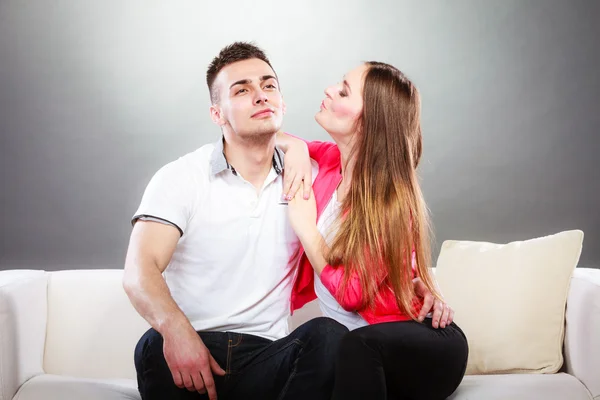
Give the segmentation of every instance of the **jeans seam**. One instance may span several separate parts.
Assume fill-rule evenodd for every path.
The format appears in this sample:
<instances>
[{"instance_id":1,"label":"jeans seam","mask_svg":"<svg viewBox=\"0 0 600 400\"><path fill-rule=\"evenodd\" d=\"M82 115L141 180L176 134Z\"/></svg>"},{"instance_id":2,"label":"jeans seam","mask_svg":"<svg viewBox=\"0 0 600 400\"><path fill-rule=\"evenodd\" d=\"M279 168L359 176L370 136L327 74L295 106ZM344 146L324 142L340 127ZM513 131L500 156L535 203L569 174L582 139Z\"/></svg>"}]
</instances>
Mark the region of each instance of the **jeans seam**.
<instances>
[{"instance_id":1,"label":"jeans seam","mask_svg":"<svg viewBox=\"0 0 600 400\"><path fill-rule=\"evenodd\" d=\"M228 341L230 342L231 347L236 347L241 344L241 343L243 339L243 335L241 333L238 337L238 340L236 344L232 345L231 345L232 341L233 340Z\"/></svg>"},{"instance_id":2,"label":"jeans seam","mask_svg":"<svg viewBox=\"0 0 600 400\"><path fill-rule=\"evenodd\" d=\"M295 343L300 344L301 348L296 359L294 363L293 369L279 395L277 399L280 400L284 398L291 383L297 372L297 365L298 361L300 358L304 349L303 343L299 340L298 339L294 339L291 343Z\"/></svg>"},{"instance_id":3,"label":"jeans seam","mask_svg":"<svg viewBox=\"0 0 600 400\"><path fill-rule=\"evenodd\" d=\"M231 371L230 370L230 365L232 346L232 341L230 338L228 341L228 346L226 364L226 377L230 375Z\"/></svg>"}]
</instances>

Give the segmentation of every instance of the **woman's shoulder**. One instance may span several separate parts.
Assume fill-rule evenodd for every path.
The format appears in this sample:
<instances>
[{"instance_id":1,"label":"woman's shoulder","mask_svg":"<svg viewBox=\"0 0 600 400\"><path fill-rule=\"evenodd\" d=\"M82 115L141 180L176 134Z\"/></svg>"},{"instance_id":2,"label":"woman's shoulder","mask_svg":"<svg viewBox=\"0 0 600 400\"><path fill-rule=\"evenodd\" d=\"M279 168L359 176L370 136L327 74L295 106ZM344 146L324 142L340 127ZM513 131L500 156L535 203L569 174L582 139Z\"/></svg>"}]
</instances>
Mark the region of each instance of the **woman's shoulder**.
<instances>
[{"instance_id":1,"label":"woman's shoulder","mask_svg":"<svg viewBox=\"0 0 600 400\"><path fill-rule=\"evenodd\" d=\"M316 141L307 141L308 148L310 157L319 163L320 166L327 164L339 163L340 158L340 154L338 146L334 142Z\"/></svg>"}]
</instances>

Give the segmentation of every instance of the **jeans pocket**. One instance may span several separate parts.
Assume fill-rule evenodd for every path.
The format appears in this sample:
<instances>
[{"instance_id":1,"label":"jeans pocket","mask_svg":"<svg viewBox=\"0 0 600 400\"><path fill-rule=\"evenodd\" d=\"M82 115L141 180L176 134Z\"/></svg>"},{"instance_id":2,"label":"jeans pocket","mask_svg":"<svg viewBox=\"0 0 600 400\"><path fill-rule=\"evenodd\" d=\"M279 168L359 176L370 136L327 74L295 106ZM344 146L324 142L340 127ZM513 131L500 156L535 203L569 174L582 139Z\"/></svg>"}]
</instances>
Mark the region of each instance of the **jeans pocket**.
<instances>
[{"instance_id":1,"label":"jeans pocket","mask_svg":"<svg viewBox=\"0 0 600 400\"><path fill-rule=\"evenodd\" d=\"M225 379L227 382L230 378L232 373L235 373L233 366L234 351L236 347L241 346L244 336L243 334L235 333L229 333L227 353L226 364L225 372L226 371Z\"/></svg>"}]
</instances>

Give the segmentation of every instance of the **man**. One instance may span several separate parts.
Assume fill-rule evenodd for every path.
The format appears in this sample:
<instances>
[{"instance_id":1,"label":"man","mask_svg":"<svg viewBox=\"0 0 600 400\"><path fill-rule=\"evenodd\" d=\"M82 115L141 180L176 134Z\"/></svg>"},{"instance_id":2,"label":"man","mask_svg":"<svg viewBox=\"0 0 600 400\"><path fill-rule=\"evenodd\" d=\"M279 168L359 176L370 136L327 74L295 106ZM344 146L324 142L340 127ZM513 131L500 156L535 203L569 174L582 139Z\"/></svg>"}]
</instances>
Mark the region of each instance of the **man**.
<instances>
[{"instance_id":1,"label":"man","mask_svg":"<svg viewBox=\"0 0 600 400\"><path fill-rule=\"evenodd\" d=\"M333 362L339 339L348 330L340 324L328 318L318 318L306 323L287 336L291 294L295 264L289 260L300 244L287 220L287 208L282 202L283 156L275 147L275 133L280 129L285 108L277 77L266 55L254 45L235 43L224 48L208 67L207 78L212 104L210 111L212 120L221 127L223 138L215 144L207 145L162 167L150 181L133 221L134 225L125 263L124 287L133 305L152 327L140 340L134 353L139 389L143 399L215 398L247 399L325 399L330 397L333 375Z\"/></svg>"}]
</instances>

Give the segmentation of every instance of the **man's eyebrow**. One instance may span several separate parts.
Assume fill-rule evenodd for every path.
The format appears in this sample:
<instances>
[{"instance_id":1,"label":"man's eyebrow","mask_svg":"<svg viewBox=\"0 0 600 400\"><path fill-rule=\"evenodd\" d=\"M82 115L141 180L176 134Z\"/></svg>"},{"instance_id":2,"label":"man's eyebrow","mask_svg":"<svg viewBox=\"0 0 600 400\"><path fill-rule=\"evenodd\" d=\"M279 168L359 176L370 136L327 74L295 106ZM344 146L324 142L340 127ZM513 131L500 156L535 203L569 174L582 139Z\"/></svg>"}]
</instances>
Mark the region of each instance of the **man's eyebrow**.
<instances>
[{"instance_id":1,"label":"man's eyebrow","mask_svg":"<svg viewBox=\"0 0 600 400\"><path fill-rule=\"evenodd\" d=\"M249 79L243 79L235 82L230 86L230 90L233 86L239 85L242 85L251 83L251 80Z\"/></svg>"},{"instance_id":2,"label":"man's eyebrow","mask_svg":"<svg viewBox=\"0 0 600 400\"><path fill-rule=\"evenodd\" d=\"M346 79L345 80L344 78L343 83L348 89L351 94L352 91L349 84L348 83Z\"/></svg>"},{"instance_id":3,"label":"man's eyebrow","mask_svg":"<svg viewBox=\"0 0 600 400\"><path fill-rule=\"evenodd\" d=\"M274 79L277 80L277 78L275 76L271 75L264 75L260 77L260 80L263 81L270 79Z\"/></svg>"},{"instance_id":4,"label":"man's eyebrow","mask_svg":"<svg viewBox=\"0 0 600 400\"><path fill-rule=\"evenodd\" d=\"M250 79L243 79L235 82L230 86L230 89L235 86L238 85L242 85L249 84L253 81ZM259 78L261 82L265 81L269 79L275 79L277 82L277 78L275 76L271 75L264 75Z\"/></svg>"}]
</instances>

